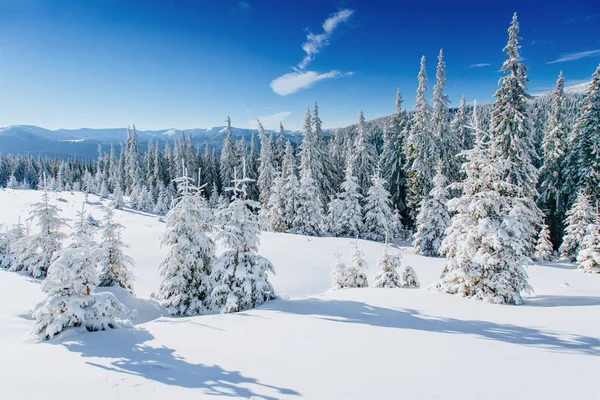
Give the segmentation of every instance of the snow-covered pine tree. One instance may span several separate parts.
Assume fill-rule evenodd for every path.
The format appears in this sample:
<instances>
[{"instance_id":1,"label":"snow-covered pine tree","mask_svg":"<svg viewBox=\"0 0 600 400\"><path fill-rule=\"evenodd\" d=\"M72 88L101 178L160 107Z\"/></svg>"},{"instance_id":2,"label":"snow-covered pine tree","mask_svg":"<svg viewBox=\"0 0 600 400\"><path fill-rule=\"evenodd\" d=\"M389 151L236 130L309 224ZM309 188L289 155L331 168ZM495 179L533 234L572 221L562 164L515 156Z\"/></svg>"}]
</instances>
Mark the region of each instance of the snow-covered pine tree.
<instances>
[{"instance_id":1,"label":"snow-covered pine tree","mask_svg":"<svg viewBox=\"0 0 600 400\"><path fill-rule=\"evenodd\" d=\"M352 159L354 174L356 176L358 184L361 189L362 193L366 193L371 185L371 178L375 172L378 162L377 152L371 135L367 132L365 119L362 109L360 109L357 128L357 133L355 137L352 153Z\"/></svg>"},{"instance_id":2,"label":"snow-covered pine tree","mask_svg":"<svg viewBox=\"0 0 600 400\"><path fill-rule=\"evenodd\" d=\"M211 278L215 285L211 295L213 306L225 313L236 312L253 308L267 301L275 298L275 291L268 280L267 272L274 272L274 268L271 262L257 253L258 249L261 222L259 216L251 210L259 209L259 202L246 199L246 184L249 180L244 170L241 180L237 178L234 170L233 187L229 188L232 193L232 200L223 212L224 228L217 235L217 240L221 240L229 249L219 256L213 267Z\"/></svg>"},{"instance_id":3,"label":"snow-covered pine tree","mask_svg":"<svg viewBox=\"0 0 600 400\"><path fill-rule=\"evenodd\" d=\"M588 195L590 203L596 208L600 208L600 64L593 75L592 80L588 88L584 105L581 111L581 115L574 127L574 135L577 137L580 144L580 156L579 167L580 187L585 188Z\"/></svg>"},{"instance_id":4,"label":"snow-covered pine tree","mask_svg":"<svg viewBox=\"0 0 600 400\"><path fill-rule=\"evenodd\" d=\"M586 193L581 189L574 204L566 213L564 236L559 250L561 258L566 260L575 261L587 229L588 225L593 223L595 218L595 214L588 197Z\"/></svg>"},{"instance_id":5,"label":"snow-covered pine tree","mask_svg":"<svg viewBox=\"0 0 600 400\"><path fill-rule=\"evenodd\" d=\"M39 232L33 235L24 237L15 243L16 247L14 253L16 256L14 262L13 270L23 270L32 276L37 278L41 278L45 277L49 267L55 260L57 256L57 252L61 249L63 240L67 236L59 230L66 225L66 220L58 217L60 210L58 207L50 203L48 191L44 190L42 197L40 202L34 203L31 207L30 216L28 220L35 221L39 228Z\"/></svg>"},{"instance_id":6,"label":"snow-covered pine tree","mask_svg":"<svg viewBox=\"0 0 600 400\"><path fill-rule=\"evenodd\" d=\"M277 175L276 163L274 151L272 147L272 143L265 133L263 126L259 120L257 121L259 132L259 137L261 145L259 160L258 177L259 198L262 209L267 211L271 188Z\"/></svg>"},{"instance_id":7,"label":"snow-covered pine tree","mask_svg":"<svg viewBox=\"0 0 600 400\"><path fill-rule=\"evenodd\" d=\"M214 211L216 208L219 201L219 196L217 187L216 183L213 183L209 198L208 204L210 209Z\"/></svg>"},{"instance_id":8,"label":"snow-covered pine tree","mask_svg":"<svg viewBox=\"0 0 600 400\"><path fill-rule=\"evenodd\" d=\"M161 263L159 269L162 280L156 297L171 315L194 315L203 313L209 309L211 301L210 295L214 286L210 276L212 272L215 259L215 243L208 235L213 229L214 218L212 212L208 208L204 197L194 185L192 179L187 176L187 171L183 167L183 175L176 180L178 190L176 199L166 218L166 229L161 239L161 245L169 248L167 256Z\"/></svg>"},{"instance_id":9,"label":"snow-covered pine tree","mask_svg":"<svg viewBox=\"0 0 600 400\"><path fill-rule=\"evenodd\" d=\"M494 106L490 128L490 145L491 163L497 166L495 173L501 172L499 179L508 184L503 190L509 190L508 197L512 198L513 206L508 210L522 226L518 229L529 243L525 251L525 256L533 256L539 227L541 224L543 215L534 200L539 196L537 190L538 172L532 161L537 157L532 137L527 100L530 96L526 92L528 79L527 68L523 63L519 50L519 25L516 12L508 29L509 37L508 42L503 50L506 54L507 58L501 67L504 74L500 81L500 86L495 95L496 99Z\"/></svg>"},{"instance_id":10,"label":"snow-covered pine tree","mask_svg":"<svg viewBox=\"0 0 600 400\"><path fill-rule=\"evenodd\" d=\"M561 242L567 203L569 196L564 193L565 185L566 149L569 132L565 116L564 78L561 70L552 99L552 110L550 114L542 145L543 155L543 164L540 170L540 201L547 217L546 219L549 226L552 242L557 244Z\"/></svg>"},{"instance_id":11,"label":"snow-covered pine tree","mask_svg":"<svg viewBox=\"0 0 600 400\"><path fill-rule=\"evenodd\" d=\"M25 230L19 218L18 223L9 230L4 234L4 240L0 256L0 267L10 269L14 261L17 254L21 254L21 252L16 253L15 244L25 237ZM26 241L22 242L26 244Z\"/></svg>"},{"instance_id":12,"label":"snow-covered pine tree","mask_svg":"<svg viewBox=\"0 0 600 400\"><path fill-rule=\"evenodd\" d=\"M451 130L453 134L457 139L460 146L461 151L472 149L474 144L474 137L470 129L467 128L468 122L468 118L466 106L466 100L464 95L461 99L459 107L453 118L451 122Z\"/></svg>"},{"instance_id":13,"label":"snow-covered pine tree","mask_svg":"<svg viewBox=\"0 0 600 400\"><path fill-rule=\"evenodd\" d=\"M126 307L118 301L112 293L104 293L94 294L97 280L96 260L93 254L96 244L92 238L92 232L86 221L83 209L78 215L70 246L59 251L56 259L48 270L48 275L42 284L42 291L46 297L35 309L33 316L36 321L33 332L41 338L48 340L69 328L80 327L89 331L102 330L124 326L131 326L128 322L120 320L116 317L127 315L128 311Z\"/></svg>"},{"instance_id":14,"label":"snow-covered pine tree","mask_svg":"<svg viewBox=\"0 0 600 400\"><path fill-rule=\"evenodd\" d=\"M544 223L538 237L536 248L535 256L537 260L544 261L548 261L552 260L553 256L553 246L550 240L550 231L548 225Z\"/></svg>"},{"instance_id":15,"label":"snow-covered pine tree","mask_svg":"<svg viewBox=\"0 0 600 400\"><path fill-rule=\"evenodd\" d=\"M165 187L163 182L161 181L158 187L158 194L156 202L153 211L155 214L162 215L166 215L170 207L170 203L171 199L169 199L166 187Z\"/></svg>"},{"instance_id":16,"label":"snow-covered pine tree","mask_svg":"<svg viewBox=\"0 0 600 400\"><path fill-rule=\"evenodd\" d=\"M586 230L586 234L583 239L577 258L578 268L584 272L591 273L600 273L600 226L596 220L594 223L589 224Z\"/></svg>"},{"instance_id":17,"label":"snow-covered pine tree","mask_svg":"<svg viewBox=\"0 0 600 400\"><path fill-rule=\"evenodd\" d=\"M412 267L408 266L406 266L405 270L402 276L402 287L405 288L419 288L420 286L416 272Z\"/></svg>"},{"instance_id":18,"label":"snow-covered pine tree","mask_svg":"<svg viewBox=\"0 0 600 400\"><path fill-rule=\"evenodd\" d=\"M438 62L436 76L437 81L433 89L433 101L432 126L437 145L437 162L444 164L444 174L450 183L457 181L460 168L460 162L456 156L460 151L460 144L458 138L450 128L450 121L448 105L450 101L444 91L447 85L446 70L446 65L443 58L443 52L441 49L438 56Z\"/></svg>"},{"instance_id":19,"label":"snow-covered pine tree","mask_svg":"<svg viewBox=\"0 0 600 400\"><path fill-rule=\"evenodd\" d=\"M448 229L440 251L447 259L441 279L436 285L438 289L449 293L497 303L522 304L521 291L531 291L523 265L527 264L530 260L527 254L529 243L518 213L512 213L516 202L509 194L513 187L503 179L505 164L496 160L492 164L487 134L478 127L476 108L474 114L474 128L476 136L475 147L462 153L466 160L462 167L464 180L457 185L462 194L460 198L451 199L448 203L448 210L454 213L451 225Z\"/></svg>"},{"instance_id":20,"label":"snow-covered pine tree","mask_svg":"<svg viewBox=\"0 0 600 400\"><path fill-rule=\"evenodd\" d=\"M112 205L115 209L122 209L125 205L125 203L123 197L123 193L121 187L119 183L117 183L113 193L113 199L111 203Z\"/></svg>"},{"instance_id":21,"label":"snow-covered pine tree","mask_svg":"<svg viewBox=\"0 0 600 400\"><path fill-rule=\"evenodd\" d=\"M291 144L288 140L286 145L284 155L282 161L282 169L281 174L277 177L271 190L271 195L268 206L267 217L270 225L275 231L284 232L288 231L292 226L296 213L299 188L299 184L297 176L296 161Z\"/></svg>"},{"instance_id":22,"label":"snow-covered pine tree","mask_svg":"<svg viewBox=\"0 0 600 400\"><path fill-rule=\"evenodd\" d=\"M436 257L440 255L440 251L446 230L451 224L450 216L448 212L447 205L449 198L449 193L447 188L448 182L443 172L446 166L439 163L437 173L434 179L434 186L427 198L424 199L419 213L416 220L417 227L417 231L414 236L414 247L417 254Z\"/></svg>"},{"instance_id":23,"label":"snow-covered pine tree","mask_svg":"<svg viewBox=\"0 0 600 400\"><path fill-rule=\"evenodd\" d=\"M407 163L409 196L409 208L412 212L414 218L418 213L423 199L426 198L433 185L433 179L435 175L435 161L431 163L431 156L436 154L436 146L431 117L432 111L426 97L427 87L427 78L425 60L424 55L421 59L421 67L418 77L419 83L412 125L406 142L405 151Z\"/></svg>"},{"instance_id":24,"label":"snow-covered pine tree","mask_svg":"<svg viewBox=\"0 0 600 400\"><path fill-rule=\"evenodd\" d=\"M256 182L258 181L259 174L260 156L260 152L258 143L255 135L253 132L251 139L250 149L247 162L248 168L248 177ZM248 186L248 195L251 200L259 200L259 188L257 184L253 184ZM207 184L207 187L210 187L209 182L203 182ZM277 161L274 163L277 164Z\"/></svg>"},{"instance_id":25,"label":"snow-covered pine tree","mask_svg":"<svg viewBox=\"0 0 600 400\"><path fill-rule=\"evenodd\" d=\"M286 232L289 228L286 220L285 205L285 200L288 193L285 193L284 188L284 180L280 173L278 174L273 183L273 185L270 190L270 195L265 215L270 228L277 232Z\"/></svg>"},{"instance_id":26,"label":"snow-covered pine tree","mask_svg":"<svg viewBox=\"0 0 600 400\"><path fill-rule=\"evenodd\" d=\"M327 155L328 151L323 138L322 122L319 116L319 108L317 103L315 100L313 108L312 124L313 130L313 137L317 144L322 158L322 163L323 179L320 181L313 176L313 178L319 187L319 192L323 194L321 199L322 204L326 204L330 196L335 193L335 189L333 185L333 181L335 178L334 166L332 165L332 161Z\"/></svg>"},{"instance_id":27,"label":"snow-covered pine tree","mask_svg":"<svg viewBox=\"0 0 600 400\"><path fill-rule=\"evenodd\" d=\"M347 287L346 270L346 266L341 259L339 252L336 252L336 259L334 263L330 267L331 271L330 276L331 276L332 288L334 290L339 290Z\"/></svg>"},{"instance_id":28,"label":"snow-covered pine tree","mask_svg":"<svg viewBox=\"0 0 600 400\"><path fill-rule=\"evenodd\" d=\"M239 163L236 152L235 140L233 136L233 132L231 126L231 121L229 117L227 117L227 128L226 126L227 134L221 151L220 164L220 169L221 187L225 187L229 185L233 178L234 169Z\"/></svg>"},{"instance_id":29,"label":"snow-covered pine tree","mask_svg":"<svg viewBox=\"0 0 600 400\"><path fill-rule=\"evenodd\" d=\"M139 140L136 130L135 125L130 129L128 126L128 136L125 148L125 189L127 194L131 195L137 186L143 183L144 174L142 161L143 157L140 149ZM95 192L89 188L90 192Z\"/></svg>"},{"instance_id":30,"label":"snow-covered pine tree","mask_svg":"<svg viewBox=\"0 0 600 400\"><path fill-rule=\"evenodd\" d=\"M385 187L386 182L381 176L378 170L371 178L372 183L365 198L364 215L363 238L382 242L386 240L394 241L397 237L398 226L401 222L396 220L396 216L391 207L390 194Z\"/></svg>"},{"instance_id":31,"label":"snow-covered pine tree","mask_svg":"<svg viewBox=\"0 0 600 400\"><path fill-rule=\"evenodd\" d=\"M326 154L322 144L322 140L313 129L310 109L307 107L304 119L303 128L303 138L300 147L300 177L305 176L305 173L309 173L313 181L318 183L319 187L319 192L323 205L328 201L328 193L326 187L326 180L324 159Z\"/></svg>"},{"instance_id":32,"label":"snow-covered pine tree","mask_svg":"<svg viewBox=\"0 0 600 400\"><path fill-rule=\"evenodd\" d=\"M368 287L368 280L366 275L364 271L368 269L368 265L364 259L364 252L360 250L358 244L358 240L355 243L355 251L352 256L350 263L345 270L346 274L346 287L351 288L361 288Z\"/></svg>"},{"instance_id":33,"label":"snow-covered pine tree","mask_svg":"<svg viewBox=\"0 0 600 400\"><path fill-rule=\"evenodd\" d=\"M363 216L361 202L363 198L356 178L353 173L352 159L349 157L347 166L345 179L341 186L341 191L329 204L328 224L330 232L334 236L341 236L358 237L363 231Z\"/></svg>"},{"instance_id":34,"label":"snow-covered pine tree","mask_svg":"<svg viewBox=\"0 0 600 400\"><path fill-rule=\"evenodd\" d=\"M387 244L380 255L377 263L378 271L373 279L374 281L373 287L378 288L399 288L403 287L402 276L397 272L397 268L401 267L401 254L389 254Z\"/></svg>"},{"instance_id":35,"label":"snow-covered pine tree","mask_svg":"<svg viewBox=\"0 0 600 400\"><path fill-rule=\"evenodd\" d=\"M297 234L312 236L320 236L323 232L323 227L325 219L324 215L323 206L319 192L319 187L312 177L309 171L304 171L300 181L300 185L295 195L295 212L290 231Z\"/></svg>"},{"instance_id":36,"label":"snow-covered pine tree","mask_svg":"<svg viewBox=\"0 0 600 400\"><path fill-rule=\"evenodd\" d=\"M95 251L95 256L98 262L99 271L98 286L104 287L117 286L133 291L133 276L131 272L134 263L132 258L124 254L123 249L129 247L121 240L121 233L123 225L114 221L114 209L109 206L105 208L105 214L103 221L102 241Z\"/></svg>"}]
</instances>

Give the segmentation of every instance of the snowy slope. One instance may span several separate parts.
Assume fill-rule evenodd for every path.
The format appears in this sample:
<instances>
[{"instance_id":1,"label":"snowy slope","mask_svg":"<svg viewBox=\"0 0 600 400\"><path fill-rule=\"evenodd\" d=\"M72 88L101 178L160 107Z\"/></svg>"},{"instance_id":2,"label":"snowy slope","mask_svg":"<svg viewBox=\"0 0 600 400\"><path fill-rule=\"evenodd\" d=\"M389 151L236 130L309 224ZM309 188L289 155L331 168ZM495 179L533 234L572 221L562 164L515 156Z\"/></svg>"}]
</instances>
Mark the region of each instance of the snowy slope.
<instances>
[{"instance_id":1,"label":"snowy slope","mask_svg":"<svg viewBox=\"0 0 600 400\"><path fill-rule=\"evenodd\" d=\"M83 334L69 333L51 343L35 343L28 335L33 323L29 314L41 297L38 282L21 275L0 270L0 365L0 384L4 398L69 399L183 399L220 398L311 399L478 399L600 399L597 379L600 351L600 276L583 275L571 265L558 263L528 267L530 282L537 291L521 306L501 306L472 301L427 290L441 272L443 260L415 256L409 248L402 249L405 264L412 265L419 275L423 290L358 289L329 292L329 267L337 248L348 261L353 249L352 240L265 233L262 237L261 253L275 263L277 275L272 277L273 285L284 299L273 301L258 309L237 314L178 318L161 316L162 310L148 296L159 287L157 268L165 251L158 246L163 224L156 216L117 210L116 219L127 227L123 237L136 263L136 298L117 290L113 291L131 308L137 308L136 329ZM29 205L40 197L40 192L0 190L0 222L11 224L27 214ZM58 203L66 217L73 218L83 200L82 194L52 194L67 201ZM372 274L381 244L360 241ZM87 207L98 220L102 214L98 205Z\"/></svg>"}]
</instances>

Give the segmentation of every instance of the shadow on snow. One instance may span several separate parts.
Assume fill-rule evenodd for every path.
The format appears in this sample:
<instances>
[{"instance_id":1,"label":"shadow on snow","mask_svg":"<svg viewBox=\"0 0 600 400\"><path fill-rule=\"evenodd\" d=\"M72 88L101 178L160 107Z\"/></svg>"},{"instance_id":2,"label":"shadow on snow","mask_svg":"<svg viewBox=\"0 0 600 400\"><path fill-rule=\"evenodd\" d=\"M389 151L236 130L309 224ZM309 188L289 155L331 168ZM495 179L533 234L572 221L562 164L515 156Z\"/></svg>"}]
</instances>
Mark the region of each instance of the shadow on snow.
<instances>
[{"instance_id":1,"label":"shadow on snow","mask_svg":"<svg viewBox=\"0 0 600 400\"><path fill-rule=\"evenodd\" d=\"M543 348L553 351L578 353L596 356L600 356L600 339L593 337L564 333L552 332L534 328L476 320L465 320L425 315L415 310L407 309L398 310L378 307L355 301L329 300L322 300L314 298L281 301L277 300L264 305L259 309L301 315L307 315L326 320L342 323L371 325L371 326L453 334L473 335L483 339L492 340L513 344ZM581 298L573 297L568 300L574 305L585 305L581 302L600 304L600 298ZM555 301L547 298L553 296L541 296L540 303Z\"/></svg>"},{"instance_id":2,"label":"shadow on snow","mask_svg":"<svg viewBox=\"0 0 600 400\"><path fill-rule=\"evenodd\" d=\"M147 343L155 339L146 329L120 329L93 334L79 335L75 341L72 337L50 343L64 346L70 351L80 353L82 357L95 359L86 362L90 365L109 371L127 374L162 383L168 385L201 390L204 395L219 396L237 398L249 398L253 396L258 396L262 399L275 400L283 396L296 396L300 394L292 389L281 388L263 383L254 378L245 376L237 371L227 371L217 365L194 364L177 355L173 349L164 346L154 347ZM270 397L261 393L266 389L277 392L277 397ZM104 359L108 362L97 361Z\"/></svg>"}]
</instances>

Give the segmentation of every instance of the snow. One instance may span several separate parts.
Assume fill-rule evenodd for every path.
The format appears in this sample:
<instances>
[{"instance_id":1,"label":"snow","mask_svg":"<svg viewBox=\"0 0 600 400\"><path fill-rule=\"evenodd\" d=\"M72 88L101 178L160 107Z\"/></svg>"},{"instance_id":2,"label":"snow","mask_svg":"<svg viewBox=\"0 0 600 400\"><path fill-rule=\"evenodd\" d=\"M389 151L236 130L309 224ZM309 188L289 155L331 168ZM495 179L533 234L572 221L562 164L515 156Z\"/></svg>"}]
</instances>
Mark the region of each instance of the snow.
<instances>
[{"instance_id":1,"label":"snow","mask_svg":"<svg viewBox=\"0 0 600 400\"><path fill-rule=\"evenodd\" d=\"M0 383L4 398L71 399L202 399L206 398L261 399L393 399L475 399L591 399L600 397L596 371L600 354L600 275L581 273L570 263L547 263L528 267L529 281L537 292L525 297L522 306L501 306L470 300L426 289L438 279L445 260L414 255L410 247L401 247L403 266L410 265L417 272L422 289L385 289L365 288L330 291L330 267L338 250L347 265L354 250L354 239L315 237L276 233L263 233L259 253L274 263L277 275L268 277L281 298L267 303L257 309L234 314L178 318L170 317L149 295L159 288L158 266L168 250L159 247L164 225L155 215L115 209L115 221L124 225L123 241L131 246L126 252L134 259L135 296L120 288L97 288L114 293L130 310L136 310L135 328L89 333L71 331L49 342L37 343L29 335L34 323L30 312L43 297L38 280L0 269ZM31 204L41 199L41 191L1 190L1 221L7 226L15 224L20 214L24 220ZM61 196L62 217L74 219L84 200L83 193L50 193L53 202ZM366 272L371 284L383 243L358 241L369 267ZM103 214L98 197L92 196L86 210L99 221Z\"/></svg>"}]
</instances>

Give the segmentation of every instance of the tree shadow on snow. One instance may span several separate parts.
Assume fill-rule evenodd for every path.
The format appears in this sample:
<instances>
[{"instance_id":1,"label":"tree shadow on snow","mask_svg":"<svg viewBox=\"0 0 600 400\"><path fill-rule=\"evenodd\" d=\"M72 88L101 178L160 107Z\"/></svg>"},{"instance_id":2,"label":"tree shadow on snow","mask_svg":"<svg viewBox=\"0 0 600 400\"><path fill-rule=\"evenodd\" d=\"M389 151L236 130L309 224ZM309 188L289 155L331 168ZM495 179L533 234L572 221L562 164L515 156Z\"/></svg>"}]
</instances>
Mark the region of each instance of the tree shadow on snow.
<instances>
[{"instance_id":1,"label":"tree shadow on snow","mask_svg":"<svg viewBox=\"0 0 600 400\"><path fill-rule=\"evenodd\" d=\"M465 320L425 315L415 310L407 309L400 310L377 307L360 302L337 300L322 300L314 298L303 299L282 301L273 301L262 305L260 309L293 314L314 316L321 319L342 323L361 324L387 328L393 328L442 333L472 335L484 339L520 345L544 348L552 351L576 353L600 356L600 339L592 337L566 333L551 332L533 328L476 320Z\"/></svg>"},{"instance_id":2,"label":"tree shadow on snow","mask_svg":"<svg viewBox=\"0 0 600 400\"><path fill-rule=\"evenodd\" d=\"M149 344L154 338L149 332L143 329L129 330L123 329L98 333L81 335L81 339L75 340L71 337L62 341L50 342L64 346L70 351L80 353L82 357L95 359L86 362L90 365L106 370L135 376L169 385L192 389L198 389L203 392L198 395L206 395L239 398L249 398L256 395L262 399L275 400L283 396L297 396L301 394L291 389L281 388L263 383L254 378L245 376L237 371L227 371L217 365L209 365L188 363L183 357L176 354L175 350L164 346L154 347ZM271 397L261 393L266 390L276 392L278 397Z\"/></svg>"},{"instance_id":3,"label":"tree shadow on snow","mask_svg":"<svg viewBox=\"0 0 600 400\"><path fill-rule=\"evenodd\" d=\"M537 295L532 297L526 297L524 300L524 305L534 307L565 307L588 306L596 306L600 305L600 297L596 296L574 296L552 295Z\"/></svg>"}]
</instances>

